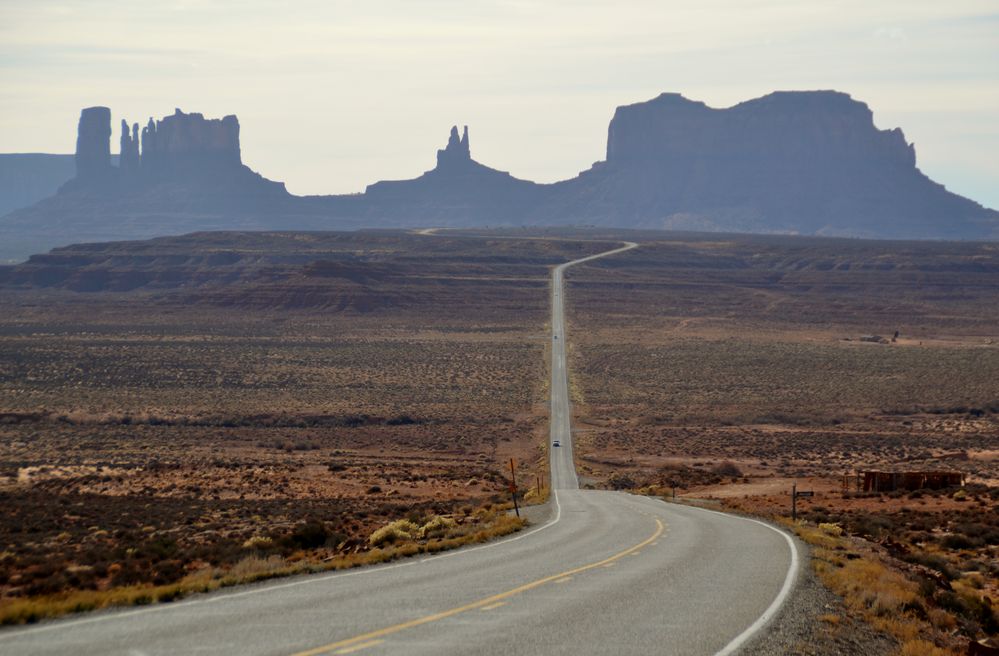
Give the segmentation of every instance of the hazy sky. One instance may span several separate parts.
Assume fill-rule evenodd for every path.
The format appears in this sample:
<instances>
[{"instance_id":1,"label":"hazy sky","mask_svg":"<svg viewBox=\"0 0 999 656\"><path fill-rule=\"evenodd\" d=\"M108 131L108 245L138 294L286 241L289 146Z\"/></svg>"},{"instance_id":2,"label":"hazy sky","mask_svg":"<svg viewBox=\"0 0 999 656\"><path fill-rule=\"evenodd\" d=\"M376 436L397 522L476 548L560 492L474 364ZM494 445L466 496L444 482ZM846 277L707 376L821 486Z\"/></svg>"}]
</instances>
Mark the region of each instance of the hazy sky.
<instances>
[{"instance_id":1,"label":"hazy sky","mask_svg":"<svg viewBox=\"0 0 999 656\"><path fill-rule=\"evenodd\" d=\"M0 0L0 152L73 152L79 109L93 105L110 106L116 127L121 117L140 122L172 113L175 106L214 117L234 112L240 119L244 163L298 193L356 193L375 180L413 177L431 168L452 124L469 124L473 158L523 178L546 182L570 177L604 156L607 125L615 107L674 91L720 108L779 89L838 89L870 104L880 128L901 127L916 147L919 168L950 189L999 208L999 4L994 0L729 0L419 1L227 2L168 0L145 2Z\"/></svg>"}]
</instances>

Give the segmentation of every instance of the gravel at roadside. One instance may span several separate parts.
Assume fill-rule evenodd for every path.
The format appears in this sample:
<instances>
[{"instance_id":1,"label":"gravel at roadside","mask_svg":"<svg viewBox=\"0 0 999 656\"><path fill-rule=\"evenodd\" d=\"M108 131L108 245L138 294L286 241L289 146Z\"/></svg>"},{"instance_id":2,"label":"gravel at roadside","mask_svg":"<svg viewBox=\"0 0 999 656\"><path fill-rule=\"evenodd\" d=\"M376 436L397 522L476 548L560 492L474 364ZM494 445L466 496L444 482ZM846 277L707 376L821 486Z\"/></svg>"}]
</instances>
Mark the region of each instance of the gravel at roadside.
<instances>
[{"instance_id":1,"label":"gravel at roadside","mask_svg":"<svg viewBox=\"0 0 999 656\"><path fill-rule=\"evenodd\" d=\"M803 564L796 587L776 618L764 630L761 636L746 646L740 654L758 656L782 656L790 654L810 656L847 656L890 653L897 649L897 643L889 637L875 630L866 623L848 618L841 599L822 585L818 580L812 567L808 547L798 541Z\"/></svg>"}]
</instances>

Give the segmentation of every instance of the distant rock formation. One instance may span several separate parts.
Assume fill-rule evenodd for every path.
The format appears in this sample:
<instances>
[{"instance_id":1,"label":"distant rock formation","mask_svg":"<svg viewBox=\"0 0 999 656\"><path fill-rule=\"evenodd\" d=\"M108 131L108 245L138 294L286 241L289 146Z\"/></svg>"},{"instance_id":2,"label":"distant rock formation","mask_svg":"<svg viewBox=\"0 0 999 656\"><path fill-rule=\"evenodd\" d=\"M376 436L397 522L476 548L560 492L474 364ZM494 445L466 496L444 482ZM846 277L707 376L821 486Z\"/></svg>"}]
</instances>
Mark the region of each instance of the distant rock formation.
<instances>
[{"instance_id":1,"label":"distant rock formation","mask_svg":"<svg viewBox=\"0 0 999 656\"><path fill-rule=\"evenodd\" d=\"M702 102L691 101L676 93L665 93L650 101L617 108L608 130L607 163L612 166L627 166L634 163L657 167L681 160L701 161L705 158L742 165L795 166L804 157L915 167L915 149L906 142L901 130L879 131L874 126L872 113L866 104L855 101L847 94L831 91L778 92L725 109L710 108Z\"/></svg>"},{"instance_id":2,"label":"distant rock formation","mask_svg":"<svg viewBox=\"0 0 999 656\"><path fill-rule=\"evenodd\" d=\"M509 221L525 214L532 207L541 202L545 186L515 178L508 173L485 166L472 159L467 125L460 138L457 126L452 126L446 147L437 151L437 166L416 179L397 181L384 181L368 186L357 210L364 216L388 226L424 224L464 226L485 221Z\"/></svg>"},{"instance_id":3,"label":"distant rock formation","mask_svg":"<svg viewBox=\"0 0 999 656\"><path fill-rule=\"evenodd\" d=\"M415 179L373 183L361 195L296 197L287 193L283 184L265 179L241 163L238 120L232 115L217 120L179 111L139 130L122 123L120 168L112 165L109 151L110 109L91 107L81 113L76 155L77 176L52 197L0 220L0 259L26 256L43 247L100 239L132 239L200 230L341 229L367 227L559 225L584 224L627 228L798 234L905 239L999 239L999 213L950 192L917 169L915 150L900 130L878 130L868 106L836 91L777 92L721 110L673 93L617 109L608 130L606 159L572 179L552 184L535 184L480 164L471 157L468 129L451 128L446 146L436 152L436 166Z\"/></svg>"},{"instance_id":4,"label":"distant rock formation","mask_svg":"<svg viewBox=\"0 0 999 656\"><path fill-rule=\"evenodd\" d=\"M82 110L78 126L78 133L75 158L77 179L87 182L105 182L112 172L110 149L111 124L111 113L109 108L99 106L86 108Z\"/></svg>"},{"instance_id":5,"label":"distant rock formation","mask_svg":"<svg viewBox=\"0 0 999 656\"><path fill-rule=\"evenodd\" d=\"M76 156L76 176L65 182L54 196L0 218L0 260L19 259L56 245L84 241L131 239L203 229L230 229L253 230L292 226L304 229L317 229L328 226L330 213L351 205L352 200L327 199L322 202L290 196L282 183L266 179L240 162L239 123L235 116L206 120L202 114L185 114L179 110L158 122L151 119L141 134L136 123L129 131L127 121L122 121L121 154L116 167L110 154L111 112L105 106L83 109L79 124Z\"/></svg>"},{"instance_id":6,"label":"distant rock formation","mask_svg":"<svg viewBox=\"0 0 999 656\"><path fill-rule=\"evenodd\" d=\"M650 101L618 108L608 128L607 158L577 178L560 184L548 203L531 217L645 228L789 233L900 238L981 238L996 234L996 214L933 183L916 168L915 150L900 130L878 130L868 106L836 91L778 92L722 110L668 92Z\"/></svg>"},{"instance_id":7,"label":"distant rock formation","mask_svg":"<svg viewBox=\"0 0 999 656\"><path fill-rule=\"evenodd\" d=\"M118 168L112 166L109 147L111 114L106 106L83 109L79 125L76 158L78 175L60 190L64 194L82 194L112 197L141 195L151 187L182 184L188 187L183 193L202 200L211 199L224 202L236 191L240 197L267 195L288 196L283 184L266 180L242 164L239 140L239 123L235 114L218 119L207 119L200 113L185 113L177 108L174 114L157 121L151 118L140 134L138 124L133 124L130 131L127 120L121 119L120 155ZM159 194L161 206L164 198Z\"/></svg>"}]
</instances>

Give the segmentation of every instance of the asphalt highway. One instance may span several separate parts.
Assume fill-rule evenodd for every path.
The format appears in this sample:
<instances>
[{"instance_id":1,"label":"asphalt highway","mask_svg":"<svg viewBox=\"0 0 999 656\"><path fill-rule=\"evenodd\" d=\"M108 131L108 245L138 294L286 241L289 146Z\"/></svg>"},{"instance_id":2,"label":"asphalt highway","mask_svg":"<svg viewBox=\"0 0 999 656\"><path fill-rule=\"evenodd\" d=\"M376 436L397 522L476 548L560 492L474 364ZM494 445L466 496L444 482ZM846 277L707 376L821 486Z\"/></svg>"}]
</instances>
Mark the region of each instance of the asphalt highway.
<instances>
[{"instance_id":1,"label":"asphalt highway","mask_svg":"<svg viewBox=\"0 0 999 656\"><path fill-rule=\"evenodd\" d=\"M799 564L793 541L777 529L752 520L617 492L580 490L573 463L566 370L563 275L566 268L594 258L584 258L555 268L552 289L552 438L563 445L550 449L554 492L549 520L499 541L424 558L410 559L377 567L289 579L226 590L167 604L86 615L0 632L0 654L157 655L202 653L289 656L317 656L321 654L643 654L734 654L762 632L791 590ZM593 257L620 254L632 245Z\"/></svg>"}]
</instances>

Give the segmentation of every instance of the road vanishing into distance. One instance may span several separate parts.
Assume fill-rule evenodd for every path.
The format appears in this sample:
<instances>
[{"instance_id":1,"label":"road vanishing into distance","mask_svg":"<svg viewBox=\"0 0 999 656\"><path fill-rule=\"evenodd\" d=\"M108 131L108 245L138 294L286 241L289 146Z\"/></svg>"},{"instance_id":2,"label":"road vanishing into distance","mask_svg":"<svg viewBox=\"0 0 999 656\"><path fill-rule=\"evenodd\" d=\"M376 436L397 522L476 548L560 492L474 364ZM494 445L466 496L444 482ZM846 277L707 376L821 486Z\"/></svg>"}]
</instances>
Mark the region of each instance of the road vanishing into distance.
<instances>
[{"instance_id":1,"label":"road vanishing into distance","mask_svg":"<svg viewBox=\"0 0 999 656\"><path fill-rule=\"evenodd\" d=\"M619 492L580 490L573 462L566 361L563 274L568 267L635 248L631 245L557 266L553 273L552 295L551 438L562 444L551 448L552 510L549 520L502 540L428 557L412 558L381 566L239 587L167 604L105 612L0 631L0 655L50 654L152 656L199 653L286 656L415 654L564 655L735 654L763 632L793 587L800 561L791 537L761 522Z\"/></svg>"}]
</instances>

